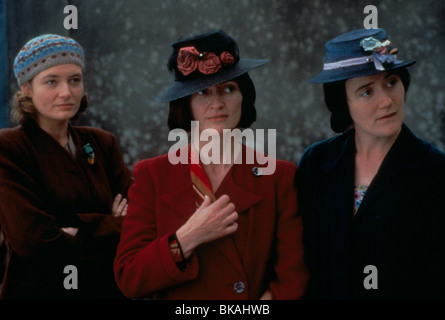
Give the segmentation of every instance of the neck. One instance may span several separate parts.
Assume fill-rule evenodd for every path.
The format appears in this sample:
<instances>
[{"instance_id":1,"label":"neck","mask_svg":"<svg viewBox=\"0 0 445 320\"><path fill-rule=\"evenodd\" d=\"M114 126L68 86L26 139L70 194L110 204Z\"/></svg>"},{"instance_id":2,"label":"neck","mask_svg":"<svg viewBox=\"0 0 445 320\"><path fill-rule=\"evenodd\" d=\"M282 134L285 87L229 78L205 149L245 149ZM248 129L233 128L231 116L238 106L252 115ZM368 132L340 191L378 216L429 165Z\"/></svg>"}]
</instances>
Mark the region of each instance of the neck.
<instances>
[{"instance_id":1,"label":"neck","mask_svg":"<svg viewBox=\"0 0 445 320\"><path fill-rule=\"evenodd\" d=\"M377 173L385 157L397 138L400 130L392 136L381 138L371 137L365 134L360 134L360 132L356 131L355 136L356 151L355 158L355 186L364 185L369 186Z\"/></svg>"},{"instance_id":2,"label":"neck","mask_svg":"<svg viewBox=\"0 0 445 320\"><path fill-rule=\"evenodd\" d=\"M236 158L241 150L241 144L237 141L234 143L220 137L213 136L209 141L199 141L199 147L195 146L198 142L192 143L193 144L201 159L201 165L209 178L213 189L215 192L224 178L229 171ZM227 156L230 150L230 157ZM225 154L227 159L223 159Z\"/></svg>"},{"instance_id":3,"label":"neck","mask_svg":"<svg viewBox=\"0 0 445 320\"><path fill-rule=\"evenodd\" d=\"M356 131L355 135L355 139L356 151L357 155L368 158L377 157L384 157L390 149L396 140L399 134L401 129L393 135L385 137L375 137L364 134Z\"/></svg>"},{"instance_id":4,"label":"neck","mask_svg":"<svg viewBox=\"0 0 445 320\"><path fill-rule=\"evenodd\" d=\"M235 138L228 136L224 137L222 135L209 137L209 141L192 141L193 146L200 156L201 160L201 165L211 167L217 170L223 170L221 169L229 167L236 162L237 157L241 154L242 150L242 144Z\"/></svg>"}]
</instances>

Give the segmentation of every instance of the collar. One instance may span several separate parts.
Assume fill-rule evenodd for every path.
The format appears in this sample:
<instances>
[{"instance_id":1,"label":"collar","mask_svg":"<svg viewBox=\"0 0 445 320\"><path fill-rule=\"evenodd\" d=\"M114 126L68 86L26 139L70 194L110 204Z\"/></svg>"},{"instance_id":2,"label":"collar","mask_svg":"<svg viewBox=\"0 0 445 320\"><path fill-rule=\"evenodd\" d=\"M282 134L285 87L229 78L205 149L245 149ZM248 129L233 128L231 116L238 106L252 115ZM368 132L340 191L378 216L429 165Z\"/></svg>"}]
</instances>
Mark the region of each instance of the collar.
<instances>
[{"instance_id":1,"label":"collar","mask_svg":"<svg viewBox=\"0 0 445 320\"><path fill-rule=\"evenodd\" d=\"M238 213L244 212L250 207L259 202L262 198L258 195L254 193L252 187L255 183L254 179L261 179L261 177L255 177L252 173L252 169L256 164L248 164L244 161L240 164L234 164L230 169L224 178L215 194L217 199L224 194L228 194ZM190 217L196 209L194 202L195 197L190 176L190 170L189 165L178 164L169 166L168 178L168 184L172 187L170 192L161 196L162 200L186 219ZM246 146L242 144L242 154L246 155Z\"/></svg>"}]
</instances>

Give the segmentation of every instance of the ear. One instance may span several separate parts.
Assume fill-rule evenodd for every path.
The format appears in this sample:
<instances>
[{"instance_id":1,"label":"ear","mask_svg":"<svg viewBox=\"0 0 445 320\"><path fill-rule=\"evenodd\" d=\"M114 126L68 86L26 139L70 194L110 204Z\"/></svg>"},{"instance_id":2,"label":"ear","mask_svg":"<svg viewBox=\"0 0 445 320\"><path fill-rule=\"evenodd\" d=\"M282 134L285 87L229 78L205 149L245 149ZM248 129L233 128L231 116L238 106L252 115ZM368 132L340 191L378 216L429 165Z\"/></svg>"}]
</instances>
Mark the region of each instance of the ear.
<instances>
[{"instance_id":1,"label":"ear","mask_svg":"<svg viewBox=\"0 0 445 320\"><path fill-rule=\"evenodd\" d=\"M31 97L32 95L32 89L29 81L21 85L21 90L27 95Z\"/></svg>"}]
</instances>

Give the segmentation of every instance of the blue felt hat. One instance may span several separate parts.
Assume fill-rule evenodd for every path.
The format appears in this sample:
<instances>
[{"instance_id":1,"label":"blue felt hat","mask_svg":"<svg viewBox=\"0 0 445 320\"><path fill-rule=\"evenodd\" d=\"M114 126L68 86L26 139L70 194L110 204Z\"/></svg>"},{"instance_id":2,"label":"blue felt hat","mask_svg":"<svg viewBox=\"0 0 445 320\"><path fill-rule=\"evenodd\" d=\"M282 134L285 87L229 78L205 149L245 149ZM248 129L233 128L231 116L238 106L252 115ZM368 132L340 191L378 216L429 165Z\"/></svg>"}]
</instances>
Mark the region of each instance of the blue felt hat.
<instances>
[{"instance_id":1,"label":"blue felt hat","mask_svg":"<svg viewBox=\"0 0 445 320\"><path fill-rule=\"evenodd\" d=\"M156 98L159 101L171 101L179 99L223 82L229 81L255 68L268 62L268 60L262 59L246 59L240 58L237 44L229 35L222 30L217 30L185 39L172 43L172 47L173 51L169 59L168 68L175 75L175 80L173 84Z\"/></svg>"},{"instance_id":2,"label":"blue felt hat","mask_svg":"<svg viewBox=\"0 0 445 320\"><path fill-rule=\"evenodd\" d=\"M397 49L392 48L388 39L386 31L380 28L378 29L358 29L339 36L326 43L326 51L325 60L322 72L309 81L316 83L322 83L333 82L363 76L367 76L408 66L413 65L416 61L401 61L396 58Z\"/></svg>"}]
</instances>

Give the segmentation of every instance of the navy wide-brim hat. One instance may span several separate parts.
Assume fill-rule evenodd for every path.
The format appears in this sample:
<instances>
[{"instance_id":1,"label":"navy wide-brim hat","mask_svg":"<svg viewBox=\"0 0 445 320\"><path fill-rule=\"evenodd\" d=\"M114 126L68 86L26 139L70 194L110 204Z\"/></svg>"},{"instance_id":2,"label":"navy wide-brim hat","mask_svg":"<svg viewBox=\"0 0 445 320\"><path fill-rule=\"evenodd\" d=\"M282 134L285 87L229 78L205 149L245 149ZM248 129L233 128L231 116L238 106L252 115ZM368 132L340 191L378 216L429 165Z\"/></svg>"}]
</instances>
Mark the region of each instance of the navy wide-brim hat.
<instances>
[{"instance_id":1,"label":"navy wide-brim hat","mask_svg":"<svg viewBox=\"0 0 445 320\"><path fill-rule=\"evenodd\" d=\"M168 68L175 76L174 84L162 93L156 99L159 101L171 101L179 99L210 87L233 79L246 73L255 68L268 62L268 59L241 59L239 56L239 50L235 41L227 34L222 30L217 30L182 40L172 43L173 52L168 63Z\"/></svg>"},{"instance_id":2,"label":"navy wide-brim hat","mask_svg":"<svg viewBox=\"0 0 445 320\"><path fill-rule=\"evenodd\" d=\"M325 60L322 72L309 81L316 83L325 83L339 81L359 77L371 75L413 65L416 61L403 61L397 60L396 54L398 50L391 47L385 29L378 29L358 29L339 36L327 42L325 47L326 51Z\"/></svg>"}]
</instances>

